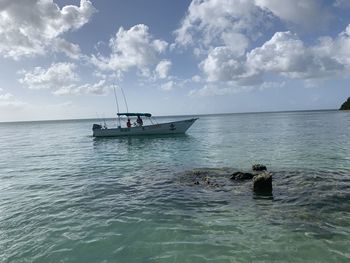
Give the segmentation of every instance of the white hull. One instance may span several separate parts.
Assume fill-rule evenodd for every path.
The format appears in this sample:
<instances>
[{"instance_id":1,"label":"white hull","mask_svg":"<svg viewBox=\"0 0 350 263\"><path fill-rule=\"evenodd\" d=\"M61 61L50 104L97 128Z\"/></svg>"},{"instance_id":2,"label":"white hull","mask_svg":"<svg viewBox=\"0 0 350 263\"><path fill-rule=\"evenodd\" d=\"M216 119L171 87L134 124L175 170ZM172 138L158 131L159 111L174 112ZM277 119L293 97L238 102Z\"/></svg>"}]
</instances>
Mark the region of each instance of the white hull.
<instances>
[{"instance_id":1,"label":"white hull","mask_svg":"<svg viewBox=\"0 0 350 263\"><path fill-rule=\"evenodd\" d=\"M107 137L124 136L147 135L155 135L178 134L182 134L186 132L190 127L197 119L197 118L190 119L172 122L157 124L144 126L140 126L128 128L111 128L93 129L93 137Z\"/></svg>"}]
</instances>

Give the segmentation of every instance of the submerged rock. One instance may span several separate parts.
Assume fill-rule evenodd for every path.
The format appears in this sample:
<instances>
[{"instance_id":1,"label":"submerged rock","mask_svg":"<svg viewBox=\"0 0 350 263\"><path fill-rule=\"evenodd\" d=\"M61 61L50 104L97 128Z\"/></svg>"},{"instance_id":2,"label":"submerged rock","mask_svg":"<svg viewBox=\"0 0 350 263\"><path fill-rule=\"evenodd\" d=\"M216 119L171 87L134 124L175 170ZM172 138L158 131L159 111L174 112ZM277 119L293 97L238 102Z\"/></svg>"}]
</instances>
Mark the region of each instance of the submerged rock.
<instances>
[{"instance_id":1,"label":"submerged rock","mask_svg":"<svg viewBox=\"0 0 350 263\"><path fill-rule=\"evenodd\" d=\"M255 171L266 171L267 169L265 165L259 164L256 164L252 165L252 170Z\"/></svg>"},{"instance_id":2,"label":"submerged rock","mask_svg":"<svg viewBox=\"0 0 350 263\"><path fill-rule=\"evenodd\" d=\"M251 189L245 182L253 179L253 188L255 193L262 194L272 194L272 174L265 171L256 171L251 173L245 172L235 171L230 168L198 168L178 174L179 183L191 186L210 188L214 188L221 191L226 191L228 192L233 190L236 191L243 191Z\"/></svg>"},{"instance_id":3,"label":"submerged rock","mask_svg":"<svg viewBox=\"0 0 350 263\"><path fill-rule=\"evenodd\" d=\"M232 173L232 169L228 168L199 168L188 171L187 171L179 175L180 182L186 184L190 185L194 185L208 187L212 187L216 188L219 187L223 187L228 184L230 184L230 180L228 180L229 177Z\"/></svg>"},{"instance_id":4,"label":"submerged rock","mask_svg":"<svg viewBox=\"0 0 350 263\"><path fill-rule=\"evenodd\" d=\"M254 176L253 181L253 188L255 192L270 193L272 192L272 174L267 172L264 172Z\"/></svg>"},{"instance_id":5,"label":"submerged rock","mask_svg":"<svg viewBox=\"0 0 350 263\"><path fill-rule=\"evenodd\" d=\"M254 176L253 174L249 173L240 172L236 172L232 174L230 178L232 180L251 180Z\"/></svg>"}]
</instances>

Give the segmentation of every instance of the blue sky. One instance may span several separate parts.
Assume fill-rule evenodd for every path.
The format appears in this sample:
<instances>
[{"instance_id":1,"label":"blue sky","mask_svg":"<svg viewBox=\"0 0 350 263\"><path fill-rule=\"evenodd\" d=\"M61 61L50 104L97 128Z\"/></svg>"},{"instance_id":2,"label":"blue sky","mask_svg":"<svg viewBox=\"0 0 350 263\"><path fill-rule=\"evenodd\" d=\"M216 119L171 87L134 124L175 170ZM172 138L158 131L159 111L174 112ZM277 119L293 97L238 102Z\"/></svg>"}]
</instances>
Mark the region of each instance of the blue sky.
<instances>
[{"instance_id":1,"label":"blue sky","mask_svg":"<svg viewBox=\"0 0 350 263\"><path fill-rule=\"evenodd\" d=\"M126 1L94 0L0 0L0 114L0 121L109 117L115 117L114 86L123 88L127 97L130 111L144 111L159 115L171 115L293 110L337 108L350 94L350 0L205 0L181 1L159 0L132 0ZM116 88L122 105L121 92Z\"/></svg>"}]
</instances>

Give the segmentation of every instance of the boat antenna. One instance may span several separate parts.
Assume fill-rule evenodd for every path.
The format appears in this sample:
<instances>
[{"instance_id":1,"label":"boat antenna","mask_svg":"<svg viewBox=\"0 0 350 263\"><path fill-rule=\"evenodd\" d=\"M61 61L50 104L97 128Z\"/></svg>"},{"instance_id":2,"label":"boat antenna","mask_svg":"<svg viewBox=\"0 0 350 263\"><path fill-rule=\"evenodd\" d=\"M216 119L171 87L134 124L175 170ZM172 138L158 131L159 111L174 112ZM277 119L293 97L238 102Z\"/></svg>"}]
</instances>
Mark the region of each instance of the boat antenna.
<instances>
[{"instance_id":1,"label":"boat antenna","mask_svg":"<svg viewBox=\"0 0 350 263\"><path fill-rule=\"evenodd\" d=\"M122 87L120 87L121 89L124 100L126 106L127 114L128 112L128 106L124 91Z\"/></svg>"},{"instance_id":2,"label":"boat antenna","mask_svg":"<svg viewBox=\"0 0 350 263\"><path fill-rule=\"evenodd\" d=\"M96 113L97 119L99 120L99 124L102 125L101 119L97 112Z\"/></svg>"},{"instance_id":3,"label":"boat antenna","mask_svg":"<svg viewBox=\"0 0 350 263\"><path fill-rule=\"evenodd\" d=\"M107 128L106 120L105 119L104 115L102 115L102 119L104 124L104 126L102 127Z\"/></svg>"},{"instance_id":4,"label":"boat antenna","mask_svg":"<svg viewBox=\"0 0 350 263\"><path fill-rule=\"evenodd\" d=\"M115 100L117 109L117 113L121 113L119 111L119 107L116 91L115 86L113 86ZM119 126L117 127L121 127L121 125L120 116L118 114L118 120Z\"/></svg>"}]
</instances>

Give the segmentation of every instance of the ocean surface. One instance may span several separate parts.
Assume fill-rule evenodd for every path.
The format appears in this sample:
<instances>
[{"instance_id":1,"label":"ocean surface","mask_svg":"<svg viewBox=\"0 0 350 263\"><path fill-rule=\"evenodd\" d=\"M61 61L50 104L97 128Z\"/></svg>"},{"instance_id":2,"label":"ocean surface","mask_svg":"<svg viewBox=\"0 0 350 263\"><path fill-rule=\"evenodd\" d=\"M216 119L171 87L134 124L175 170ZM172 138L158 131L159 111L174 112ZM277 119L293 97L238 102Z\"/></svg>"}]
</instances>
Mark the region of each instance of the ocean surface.
<instances>
[{"instance_id":1,"label":"ocean surface","mask_svg":"<svg viewBox=\"0 0 350 263\"><path fill-rule=\"evenodd\" d=\"M9 123L0 123L0 262L248 262L350 262L350 112L326 111L257 113L201 116L185 135L101 139L93 138L91 128L94 120L86 120ZM251 181L224 187L213 188L183 182L184 172L199 168L211 168L250 171L253 163L264 163L273 174L273 196L260 196L253 193ZM181 119L181 117L157 118L158 122ZM115 125L109 120L108 125Z\"/></svg>"}]
</instances>

